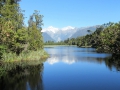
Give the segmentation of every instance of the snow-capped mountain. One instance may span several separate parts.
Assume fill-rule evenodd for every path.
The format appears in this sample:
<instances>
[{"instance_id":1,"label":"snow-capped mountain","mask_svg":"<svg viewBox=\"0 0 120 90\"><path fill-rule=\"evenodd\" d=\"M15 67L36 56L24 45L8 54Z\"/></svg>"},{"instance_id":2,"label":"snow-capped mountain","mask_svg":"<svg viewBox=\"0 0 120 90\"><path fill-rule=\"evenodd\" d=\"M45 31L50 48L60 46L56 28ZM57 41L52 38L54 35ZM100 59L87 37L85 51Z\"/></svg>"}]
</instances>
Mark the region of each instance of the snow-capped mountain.
<instances>
[{"instance_id":1,"label":"snow-capped mountain","mask_svg":"<svg viewBox=\"0 0 120 90\"><path fill-rule=\"evenodd\" d=\"M58 29L60 28L56 28L52 26L49 26L49 27L42 30L42 32L44 32L55 33L60 30Z\"/></svg>"},{"instance_id":2,"label":"snow-capped mountain","mask_svg":"<svg viewBox=\"0 0 120 90\"><path fill-rule=\"evenodd\" d=\"M72 38L76 38L82 36L84 36L88 34L93 33L96 29L96 28L100 26L98 25L94 26L91 26L87 27L77 28L77 31L70 37ZM91 32L88 32L89 29Z\"/></svg>"},{"instance_id":3,"label":"snow-capped mountain","mask_svg":"<svg viewBox=\"0 0 120 90\"><path fill-rule=\"evenodd\" d=\"M84 27L78 28L70 26L65 27L60 29L61 28L58 28L51 26L42 30L43 34L46 33L55 41L56 41L56 42L65 40L69 38L75 38L79 36L83 36L89 34L87 30L92 30L90 31L94 32L98 26L97 24L96 26ZM45 36L42 37L45 39ZM50 38L46 39L49 40L49 39ZM50 40L51 42L51 39Z\"/></svg>"},{"instance_id":4,"label":"snow-capped mountain","mask_svg":"<svg viewBox=\"0 0 120 90\"><path fill-rule=\"evenodd\" d=\"M58 41L64 40L71 37L73 34L74 33L76 32L75 27L68 26L61 29L50 26L50 27L43 29L42 32L45 33L45 32L50 36L57 42Z\"/></svg>"}]
</instances>

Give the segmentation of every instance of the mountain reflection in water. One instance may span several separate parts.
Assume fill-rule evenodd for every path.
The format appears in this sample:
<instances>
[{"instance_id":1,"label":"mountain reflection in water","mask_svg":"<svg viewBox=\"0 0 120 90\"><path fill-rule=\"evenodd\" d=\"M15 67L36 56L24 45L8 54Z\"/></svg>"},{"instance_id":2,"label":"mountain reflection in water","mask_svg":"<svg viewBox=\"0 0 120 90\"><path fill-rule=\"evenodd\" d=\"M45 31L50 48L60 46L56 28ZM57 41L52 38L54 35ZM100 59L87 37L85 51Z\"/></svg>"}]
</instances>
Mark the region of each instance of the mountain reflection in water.
<instances>
[{"instance_id":1,"label":"mountain reflection in water","mask_svg":"<svg viewBox=\"0 0 120 90\"><path fill-rule=\"evenodd\" d=\"M119 75L120 77L119 66L120 68L119 57L118 59L111 55L112 54L104 53L97 53L95 49L93 48L79 48L76 46L54 46L56 47L49 48L45 48L45 49L50 55L50 56L44 64L44 74L43 76L44 88L45 86L44 90L120 90L120 85L119 87L120 80Z\"/></svg>"},{"instance_id":2,"label":"mountain reflection in water","mask_svg":"<svg viewBox=\"0 0 120 90\"><path fill-rule=\"evenodd\" d=\"M75 46L71 47L73 46L67 47L69 46L64 47L66 46L63 46L59 47L51 47L53 48L49 47L51 48L48 47L44 49L50 54L50 56L47 60L47 62L51 65L61 62L71 65L72 64L79 62L95 63L100 64L105 63L106 66L111 70L116 67L116 70L119 71L120 69L117 68L120 66L120 65L116 64L115 66L115 63L112 61L119 61L118 59L120 58L116 57L118 58L114 58L115 56L110 55L112 54L102 53L97 53L94 48L76 48Z\"/></svg>"}]
</instances>

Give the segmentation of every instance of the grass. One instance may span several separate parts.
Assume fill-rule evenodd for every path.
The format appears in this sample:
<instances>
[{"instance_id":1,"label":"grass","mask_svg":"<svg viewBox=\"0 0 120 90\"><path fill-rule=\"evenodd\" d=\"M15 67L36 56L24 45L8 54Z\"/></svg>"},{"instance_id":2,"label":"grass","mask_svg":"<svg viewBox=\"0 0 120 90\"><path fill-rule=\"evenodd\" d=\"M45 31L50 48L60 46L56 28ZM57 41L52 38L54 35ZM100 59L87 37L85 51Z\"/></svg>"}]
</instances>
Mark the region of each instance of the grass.
<instances>
[{"instance_id":1,"label":"grass","mask_svg":"<svg viewBox=\"0 0 120 90\"><path fill-rule=\"evenodd\" d=\"M22 61L28 61L41 60L46 58L50 56L43 50L36 50L38 51L34 51L24 52L19 55L19 56L14 53L4 53L2 57L2 61L5 62L9 62Z\"/></svg>"}]
</instances>

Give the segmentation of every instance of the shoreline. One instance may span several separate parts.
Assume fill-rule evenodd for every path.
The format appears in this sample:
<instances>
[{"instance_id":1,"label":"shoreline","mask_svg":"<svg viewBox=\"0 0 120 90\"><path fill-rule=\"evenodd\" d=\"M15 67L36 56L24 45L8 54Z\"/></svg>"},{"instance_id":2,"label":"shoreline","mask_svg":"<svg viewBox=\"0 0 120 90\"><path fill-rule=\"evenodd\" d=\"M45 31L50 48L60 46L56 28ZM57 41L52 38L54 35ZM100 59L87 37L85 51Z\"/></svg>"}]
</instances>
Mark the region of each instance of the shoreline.
<instances>
[{"instance_id":1,"label":"shoreline","mask_svg":"<svg viewBox=\"0 0 120 90\"><path fill-rule=\"evenodd\" d=\"M46 47L50 47L61 46L78 46L76 45L44 45L44 49Z\"/></svg>"},{"instance_id":2,"label":"shoreline","mask_svg":"<svg viewBox=\"0 0 120 90\"><path fill-rule=\"evenodd\" d=\"M2 63L12 62L16 62L29 61L37 61L41 60L46 59L50 56L49 55L45 50L39 50L35 51L31 51L22 53L18 56L16 54L12 53L6 53L4 54L2 59L1 62Z\"/></svg>"}]
</instances>

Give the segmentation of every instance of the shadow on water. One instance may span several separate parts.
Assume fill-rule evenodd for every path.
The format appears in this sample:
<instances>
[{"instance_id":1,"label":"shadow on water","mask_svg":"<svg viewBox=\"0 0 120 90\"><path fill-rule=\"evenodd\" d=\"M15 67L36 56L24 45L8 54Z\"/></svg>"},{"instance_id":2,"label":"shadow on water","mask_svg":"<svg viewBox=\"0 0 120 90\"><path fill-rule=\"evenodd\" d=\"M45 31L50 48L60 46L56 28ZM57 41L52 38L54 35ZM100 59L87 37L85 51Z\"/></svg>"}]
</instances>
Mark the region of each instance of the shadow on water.
<instances>
[{"instance_id":1,"label":"shadow on water","mask_svg":"<svg viewBox=\"0 0 120 90\"><path fill-rule=\"evenodd\" d=\"M105 63L108 68L112 71L113 68L115 68L117 72L118 70L120 73L120 55L113 55L110 57L105 59Z\"/></svg>"},{"instance_id":2,"label":"shadow on water","mask_svg":"<svg viewBox=\"0 0 120 90\"><path fill-rule=\"evenodd\" d=\"M25 61L27 62L22 62L8 63L2 64L0 67L0 90L43 90L42 74L44 66L43 65L43 61L29 61L31 62Z\"/></svg>"}]
</instances>

